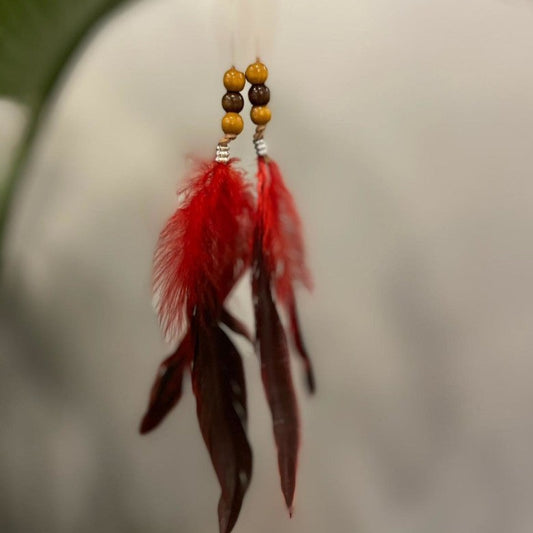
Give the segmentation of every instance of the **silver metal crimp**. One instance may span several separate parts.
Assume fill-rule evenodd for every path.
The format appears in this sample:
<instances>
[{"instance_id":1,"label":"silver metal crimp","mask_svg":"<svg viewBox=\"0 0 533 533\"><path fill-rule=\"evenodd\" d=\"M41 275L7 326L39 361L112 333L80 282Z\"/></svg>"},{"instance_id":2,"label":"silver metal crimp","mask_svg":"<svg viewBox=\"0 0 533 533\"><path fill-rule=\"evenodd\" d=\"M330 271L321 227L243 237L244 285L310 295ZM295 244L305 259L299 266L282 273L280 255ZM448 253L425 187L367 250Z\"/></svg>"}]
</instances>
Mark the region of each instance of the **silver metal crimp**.
<instances>
[{"instance_id":1,"label":"silver metal crimp","mask_svg":"<svg viewBox=\"0 0 533 533\"><path fill-rule=\"evenodd\" d=\"M216 150L216 154L215 161L221 163L228 163L230 158L230 153L229 146L226 144L218 144Z\"/></svg>"},{"instance_id":2,"label":"silver metal crimp","mask_svg":"<svg viewBox=\"0 0 533 533\"><path fill-rule=\"evenodd\" d=\"M256 153L259 156L266 156L267 154L267 145L264 139L260 137L260 139L253 140Z\"/></svg>"}]
</instances>

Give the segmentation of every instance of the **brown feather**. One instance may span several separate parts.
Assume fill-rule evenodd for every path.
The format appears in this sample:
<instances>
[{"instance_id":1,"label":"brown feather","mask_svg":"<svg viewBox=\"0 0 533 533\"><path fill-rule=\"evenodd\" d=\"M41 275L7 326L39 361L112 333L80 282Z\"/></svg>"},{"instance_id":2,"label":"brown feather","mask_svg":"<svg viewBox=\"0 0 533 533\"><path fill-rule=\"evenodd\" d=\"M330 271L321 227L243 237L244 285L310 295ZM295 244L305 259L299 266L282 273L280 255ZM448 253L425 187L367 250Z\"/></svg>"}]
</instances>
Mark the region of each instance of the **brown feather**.
<instances>
[{"instance_id":1,"label":"brown feather","mask_svg":"<svg viewBox=\"0 0 533 533\"><path fill-rule=\"evenodd\" d=\"M257 342L257 346L260 355L262 379L272 416L275 441L278 452L278 462L282 491L289 511L292 515L295 488L299 441L299 419L296 398L292 381L289 354L286 337L271 294L270 280L264 264L262 252L260 245L261 239L256 239L254 258L253 287Z\"/></svg>"},{"instance_id":2,"label":"brown feather","mask_svg":"<svg viewBox=\"0 0 533 533\"><path fill-rule=\"evenodd\" d=\"M181 397L183 376L186 369L190 366L193 356L193 349L190 332L188 332L174 353L162 362L158 369L155 381L152 387L148 409L143 418L140 427L140 433L145 434L155 429L178 402Z\"/></svg>"},{"instance_id":3,"label":"brown feather","mask_svg":"<svg viewBox=\"0 0 533 533\"><path fill-rule=\"evenodd\" d=\"M250 481L252 470L252 454L246 435L247 412L246 407L246 391L243 368L239 354L229 338L215 322L195 317L192 327L194 331L195 354L192 375L193 390L197 401L197 414L202 434L218 478L221 489L218 510L220 533L229 533L233 528L238 517L244 496Z\"/></svg>"}]
</instances>

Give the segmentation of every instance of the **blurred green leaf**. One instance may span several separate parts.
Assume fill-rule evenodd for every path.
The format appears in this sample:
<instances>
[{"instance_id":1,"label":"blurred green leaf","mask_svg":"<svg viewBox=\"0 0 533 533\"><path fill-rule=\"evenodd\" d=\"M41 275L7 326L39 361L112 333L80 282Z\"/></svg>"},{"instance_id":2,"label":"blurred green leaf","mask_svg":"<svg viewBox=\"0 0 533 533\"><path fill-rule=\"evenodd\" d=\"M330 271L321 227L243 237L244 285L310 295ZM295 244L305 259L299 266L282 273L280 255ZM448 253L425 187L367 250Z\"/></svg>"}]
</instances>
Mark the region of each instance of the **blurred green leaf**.
<instances>
[{"instance_id":1,"label":"blurred green leaf","mask_svg":"<svg viewBox=\"0 0 533 533\"><path fill-rule=\"evenodd\" d=\"M4 239L15 190L21 178L24 166L43 116L65 68L80 45L102 19L118 6L128 0L0 0L0 98L6 98L25 105L28 112L26 125L5 176L0 176L0 269L3 264Z\"/></svg>"}]
</instances>

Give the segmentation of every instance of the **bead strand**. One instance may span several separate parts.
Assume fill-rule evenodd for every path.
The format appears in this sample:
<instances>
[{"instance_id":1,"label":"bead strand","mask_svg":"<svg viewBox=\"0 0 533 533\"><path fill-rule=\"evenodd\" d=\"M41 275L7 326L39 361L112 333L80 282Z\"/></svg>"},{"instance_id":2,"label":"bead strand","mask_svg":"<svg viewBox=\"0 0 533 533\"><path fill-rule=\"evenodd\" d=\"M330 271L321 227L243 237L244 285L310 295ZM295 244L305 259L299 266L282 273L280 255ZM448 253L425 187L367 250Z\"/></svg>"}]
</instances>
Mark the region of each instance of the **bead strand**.
<instances>
[{"instance_id":1,"label":"bead strand","mask_svg":"<svg viewBox=\"0 0 533 533\"><path fill-rule=\"evenodd\" d=\"M226 113L222 120L222 129L225 134L233 135L237 135L242 132L244 125L243 120L239 113L244 108L244 99L240 93L243 89L245 84L245 75L233 67L224 74L223 82L225 87L228 92L222 97L222 106Z\"/></svg>"},{"instance_id":2,"label":"bead strand","mask_svg":"<svg viewBox=\"0 0 533 533\"><path fill-rule=\"evenodd\" d=\"M268 77L268 68L258 60L256 62L248 66L245 73L247 81L252 84L248 93L248 97L252 107L250 114L252 122L258 126L265 126L271 119L271 113L270 109L267 105L270 100L270 90L265 84Z\"/></svg>"},{"instance_id":3,"label":"bead strand","mask_svg":"<svg viewBox=\"0 0 533 533\"><path fill-rule=\"evenodd\" d=\"M244 73L239 71L234 66L224 73L223 84L227 91L223 96L221 101L223 109L226 113L222 119L221 125L224 136L219 142L217 146L215 160L220 163L226 163L230 162L229 142L233 140L242 132L244 125L243 119L240 114L244 106L244 99L240 93L244 88L246 81Z\"/></svg>"}]
</instances>

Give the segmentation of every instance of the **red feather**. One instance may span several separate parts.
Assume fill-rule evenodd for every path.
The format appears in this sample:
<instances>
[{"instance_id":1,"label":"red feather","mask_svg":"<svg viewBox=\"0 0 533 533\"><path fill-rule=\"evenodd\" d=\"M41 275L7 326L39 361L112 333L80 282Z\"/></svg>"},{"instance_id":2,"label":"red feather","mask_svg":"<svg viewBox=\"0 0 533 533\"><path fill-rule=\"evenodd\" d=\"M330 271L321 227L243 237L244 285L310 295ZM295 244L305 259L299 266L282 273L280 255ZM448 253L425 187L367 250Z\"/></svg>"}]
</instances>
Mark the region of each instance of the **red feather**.
<instances>
[{"instance_id":1,"label":"red feather","mask_svg":"<svg viewBox=\"0 0 533 533\"><path fill-rule=\"evenodd\" d=\"M301 221L293 198L285 184L278 166L273 160L258 157L258 187L259 191L258 210L262 214L263 222L263 229L262 244L267 269L274 286L279 301L285 305L290 303L293 292L293 283L299 282L309 289L313 288L310 274L305 264L305 251Z\"/></svg>"},{"instance_id":2,"label":"red feather","mask_svg":"<svg viewBox=\"0 0 533 533\"><path fill-rule=\"evenodd\" d=\"M140 431L145 434L155 428L178 402L181 396L184 371L192 367L192 384L197 403L197 415L202 433L221 487L218 509L220 533L229 533L236 523L252 473L252 455L246 434L246 391L243 368L239 353L219 324L224 324L236 333L252 338L246 326L223 308L224 300L251 262L251 233L254 208L253 197L241 173L235 169L231 161L227 164L215 162L203 164L180 192L181 205L162 230L155 254L153 279L154 291L158 299L158 311L163 330L168 338L174 338L184 325L188 328L176 351L161 364L152 389L148 409L142 420Z\"/></svg>"},{"instance_id":3,"label":"red feather","mask_svg":"<svg viewBox=\"0 0 533 533\"><path fill-rule=\"evenodd\" d=\"M298 318L293 286L300 281L308 290L312 288L311 275L305 263L305 249L301 221L293 198L285 184L278 165L270 158L258 157L258 201L256 226L261 224L262 232L261 240L264 264L279 301L286 309L289 319L291 336L297 352L303 360L306 373L306 384L309 392L315 393L315 379L310 359L304 343Z\"/></svg>"},{"instance_id":4,"label":"red feather","mask_svg":"<svg viewBox=\"0 0 533 533\"><path fill-rule=\"evenodd\" d=\"M179 193L182 198L182 204L166 224L160 235L155 255L153 281L154 291L158 298L157 307L163 330L168 339L174 339L184 324L189 321L195 309L201 309L217 318L223 302L250 262L250 238L253 198L241 172L230 163L211 162L202 164L196 173Z\"/></svg>"},{"instance_id":5,"label":"red feather","mask_svg":"<svg viewBox=\"0 0 533 533\"><path fill-rule=\"evenodd\" d=\"M273 292L288 312L291 332L297 350L305 364L308 388L313 393L315 385L311 363L303 342L297 315L294 293L294 284L299 282L311 289L311 277L305 265L304 245L300 219L293 198L285 185L277 164L268 158L258 157L258 202L255 225L252 287L254 300L257 346L261 361L261 374L272 417L274 433L278 454L278 462L282 490L287 506L292 515L300 437L297 403L292 380L286 335L273 296Z\"/></svg>"}]
</instances>

